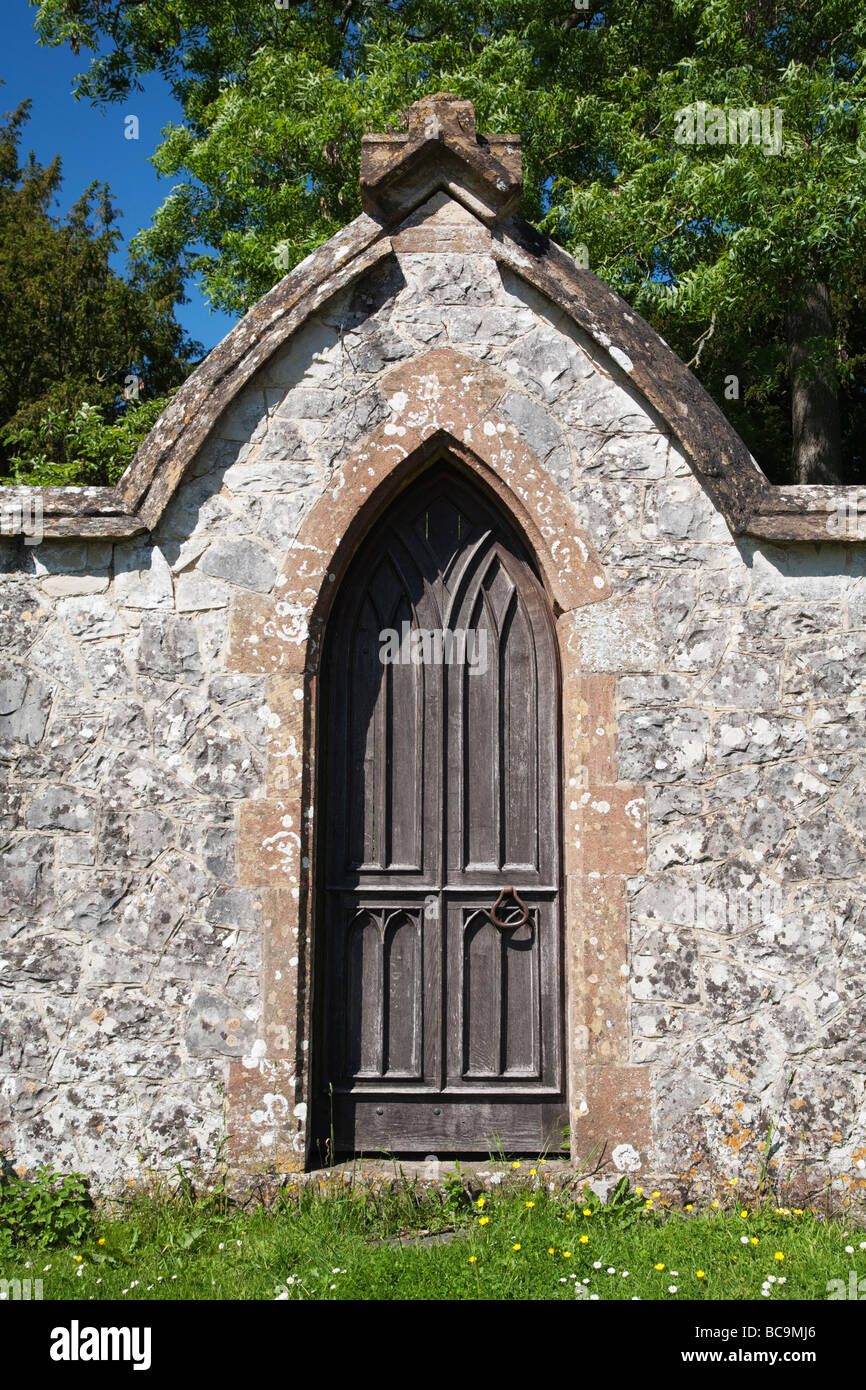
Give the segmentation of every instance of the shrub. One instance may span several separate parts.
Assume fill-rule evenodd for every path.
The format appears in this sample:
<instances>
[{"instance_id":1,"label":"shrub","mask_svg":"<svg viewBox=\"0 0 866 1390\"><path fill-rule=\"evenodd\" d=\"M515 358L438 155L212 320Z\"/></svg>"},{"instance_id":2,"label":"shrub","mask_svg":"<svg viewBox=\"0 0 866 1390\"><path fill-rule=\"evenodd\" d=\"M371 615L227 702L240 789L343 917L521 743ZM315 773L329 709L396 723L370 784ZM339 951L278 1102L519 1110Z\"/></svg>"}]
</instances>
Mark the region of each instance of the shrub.
<instances>
[{"instance_id":1,"label":"shrub","mask_svg":"<svg viewBox=\"0 0 866 1390\"><path fill-rule=\"evenodd\" d=\"M6 1176L0 1184L0 1248L26 1244L40 1248L59 1245L74 1245L86 1240L91 1231L93 1206L86 1177L77 1173L59 1174L49 1165L40 1165L30 1177Z\"/></svg>"},{"instance_id":2,"label":"shrub","mask_svg":"<svg viewBox=\"0 0 866 1390\"><path fill-rule=\"evenodd\" d=\"M73 409L49 409L35 424L16 428L8 427L0 433L0 442L10 453L11 473L0 481L8 485L114 485L122 475L171 397L166 396L128 405L115 423L106 423L101 409L92 404L82 404Z\"/></svg>"}]
</instances>

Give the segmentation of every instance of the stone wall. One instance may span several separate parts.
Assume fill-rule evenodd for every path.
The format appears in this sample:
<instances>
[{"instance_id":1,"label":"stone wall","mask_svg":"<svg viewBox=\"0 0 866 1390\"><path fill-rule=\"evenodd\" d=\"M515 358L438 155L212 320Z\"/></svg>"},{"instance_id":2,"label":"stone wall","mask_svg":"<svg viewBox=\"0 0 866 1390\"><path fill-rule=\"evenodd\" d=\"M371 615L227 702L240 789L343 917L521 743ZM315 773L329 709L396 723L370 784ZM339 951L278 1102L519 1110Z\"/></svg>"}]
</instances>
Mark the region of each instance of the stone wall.
<instances>
[{"instance_id":1,"label":"stone wall","mask_svg":"<svg viewBox=\"0 0 866 1390\"><path fill-rule=\"evenodd\" d=\"M228 648L229 615L279 600L286 559L306 515L374 429L392 435L397 459L406 422L382 381L397 364L448 347L502 375L499 415L541 463L594 547L611 594L571 616L566 642L581 672L610 694L608 781L644 786L648 805L646 863L627 881L628 920L621 958L600 948L589 919L569 908L566 933L585 950L587 992L597 1057L613 1035L651 1097L651 1134L616 1150L620 1168L645 1148L655 1175L722 1173L748 1181L772 1117L784 1142L776 1161L787 1169L806 1160L866 1186L866 931L863 654L866 649L866 546L738 541L662 422L632 386L622 354L591 341L562 310L493 259L487 228L440 194L398 234L392 256L318 309L224 411L151 534L123 541L4 542L0 591L0 748L2 785L0 964L0 1147L26 1166L46 1158L117 1183L152 1168L211 1165L225 1133L229 1064L254 1072L263 1054L263 894L238 875L238 806L267 796L266 763L278 723L263 675L240 672ZM286 1132L286 1149L302 1161L304 1105L294 1077L257 1104ZM606 1000L612 962L623 1015ZM302 1065L306 1037L288 1049L289 1069Z\"/></svg>"}]
</instances>

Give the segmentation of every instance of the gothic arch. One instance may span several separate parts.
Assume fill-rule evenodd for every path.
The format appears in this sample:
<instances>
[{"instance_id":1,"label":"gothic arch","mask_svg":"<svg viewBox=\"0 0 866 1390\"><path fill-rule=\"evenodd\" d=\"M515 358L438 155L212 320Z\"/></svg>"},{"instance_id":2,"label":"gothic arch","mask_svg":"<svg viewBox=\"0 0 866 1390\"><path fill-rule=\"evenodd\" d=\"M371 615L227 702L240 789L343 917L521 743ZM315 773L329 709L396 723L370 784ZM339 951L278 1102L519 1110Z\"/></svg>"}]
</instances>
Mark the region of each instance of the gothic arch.
<instances>
[{"instance_id":1,"label":"gothic arch","mask_svg":"<svg viewBox=\"0 0 866 1390\"><path fill-rule=\"evenodd\" d=\"M575 528L573 511L551 476L495 407L509 384L500 373L441 348L394 368L383 380L389 415L365 437L313 505L290 548L274 597L245 596L230 613L230 662L234 669L267 675L271 729L266 797L241 803L239 881L261 891L264 910L264 1015L257 1053L231 1065L229 1140L233 1163L259 1169L269 1153L279 1170L302 1167L307 1158L306 1125L310 1068L312 943L316 920L314 807L317 772L318 669L322 635L335 591L363 537L406 484L444 455L492 493L534 556L555 620L561 668L561 771L565 911L566 1049L573 1149L583 1152L595 1135L609 1144L650 1133L644 1069L629 1066L625 997L625 877L639 871L644 857L643 791L616 781L614 678L580 673L573 647L571 614L609 595L605 574L587 539Z\"/></svg>"}]
</instances>

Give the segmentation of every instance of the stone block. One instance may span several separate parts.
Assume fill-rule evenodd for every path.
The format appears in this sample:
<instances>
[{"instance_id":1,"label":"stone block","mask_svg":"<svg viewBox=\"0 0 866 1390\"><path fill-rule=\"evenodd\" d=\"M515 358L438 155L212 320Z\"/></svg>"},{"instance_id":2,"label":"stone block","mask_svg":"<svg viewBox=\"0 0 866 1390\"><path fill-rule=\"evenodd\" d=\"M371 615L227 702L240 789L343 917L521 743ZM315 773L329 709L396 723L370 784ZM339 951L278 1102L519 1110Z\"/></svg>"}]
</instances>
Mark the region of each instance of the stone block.
<instances>
[{"instance_id":1,"label":"stone block","mask_svg":"<svg viewBox=\"0 0 866 1390\"><path fill-rule=\"evenodd\" d=\"M275 562L270 554L254 542L247 540L233 540L220 538L209 547L198 563L199 570L206 575L258 592L267 593L273 588L277 573Z\"/></svg>"},{"instance_id":2,"label":"stone block","mask_svg":"<svg viewBox=\"0 0 866 1390\"><path fill-rule=\"evenodd\" d=\"M579 1104L572 1118L572 1155L579 1162L584 1162L595 1148L595 1161L611 1162L618 1171L638 1172L648 1161L652 1139L651 1128L650 1068L640 1066L610 1064L588 1067L586 1074L586 1093L583 1105Z\"/></svg>"},{"instance_id":3,"label":"stone block","mask_svg":"<svg viewBox=\"0 0 866 1390\"><path fill-rule=\"evenodd\" d=\"M255 1022L239 1011L234 1003L222 995L204 990L194 996L187 1014L185 1037L186 1047L192 1056L243 1057L252 1047L255 1037Z\"/></svg>"},{"instance_id":4,"label":"stone block","mask_svg":"<svg viewBox=\"0 0 866 1390\"><path fill-rule=\"evenodd\" d=\"M635 874L644 867L646 856L646 803L642 786L597 786L581 793L580 800L583 813L583 844L585 866L590 872L606 874Z\"/></svg>"},{"instance_id":5,"label":"stone block","mask_svg":"<svg viewBox=\"0 0 866 1390\"><path fill-rule=\"evenodd\" d=\"M115 570L114 593L118 603L127 608L149 611L173 607L173 588L170 565L157 545L134 543L115 546Z\"/></svg>"},{"instance_id":6,"label":"stone block","mask_svg":"<svg viewBox=\"0 0 866 1390\"><path fill-rule=\"evenodd\" d=\"M584 610L578 610L573 617L573 633L569 644L583 670L619 672L659 669L663 655L653 606L646 600L621 600L612 598Z\"/></svg>"}]
</instances>

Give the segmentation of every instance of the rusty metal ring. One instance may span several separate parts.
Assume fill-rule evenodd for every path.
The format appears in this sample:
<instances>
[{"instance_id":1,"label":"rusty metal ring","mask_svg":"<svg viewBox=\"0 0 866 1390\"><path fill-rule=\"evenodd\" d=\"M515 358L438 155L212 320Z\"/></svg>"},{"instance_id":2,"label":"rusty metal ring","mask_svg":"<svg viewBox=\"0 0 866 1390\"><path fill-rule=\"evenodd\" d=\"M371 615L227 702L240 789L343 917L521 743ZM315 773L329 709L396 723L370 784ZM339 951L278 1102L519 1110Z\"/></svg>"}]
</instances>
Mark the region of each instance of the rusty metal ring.
<instances>
[{"instance_id":1,"label":"rusty metal ring","mask_svg":"<svg viewBox=\"0 0 866 1390\"><path fill-rule=\"evenodd\" d=\"M491 909L485 911L491 923L501 930L514 930L525 924L529 917L529 908L513 887L513 885L502 889ZM496 915L496 910L509 895L522 910L522 916L514 922L501 921Z\"/></svg>"}]
</instances>

